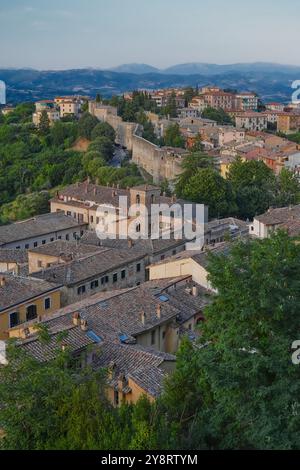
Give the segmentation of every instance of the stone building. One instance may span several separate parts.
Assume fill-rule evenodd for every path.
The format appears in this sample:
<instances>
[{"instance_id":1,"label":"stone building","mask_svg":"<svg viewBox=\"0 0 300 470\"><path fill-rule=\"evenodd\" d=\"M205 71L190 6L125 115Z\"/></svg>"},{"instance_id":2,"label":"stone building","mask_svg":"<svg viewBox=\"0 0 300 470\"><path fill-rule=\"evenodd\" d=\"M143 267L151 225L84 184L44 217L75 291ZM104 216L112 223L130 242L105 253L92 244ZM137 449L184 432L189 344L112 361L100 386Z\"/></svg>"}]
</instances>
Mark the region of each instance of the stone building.
<instances>
[{"instance_id":1,"label":"stone building","mask_svg":"<svg viewBox=\"0 0 300 470\"><path fill-rule=\"evenodd\" d=\"M0 249L4 248L13 249L20 249L27 250L31 248L35 248L41 245L61 239L66 240L70 240L80 238L88 226L85 222L79 222L61 212L59 213L50 213L43 215L33 217L27 220L7 225L0 226Z\"/></svg>"}]
</instances>

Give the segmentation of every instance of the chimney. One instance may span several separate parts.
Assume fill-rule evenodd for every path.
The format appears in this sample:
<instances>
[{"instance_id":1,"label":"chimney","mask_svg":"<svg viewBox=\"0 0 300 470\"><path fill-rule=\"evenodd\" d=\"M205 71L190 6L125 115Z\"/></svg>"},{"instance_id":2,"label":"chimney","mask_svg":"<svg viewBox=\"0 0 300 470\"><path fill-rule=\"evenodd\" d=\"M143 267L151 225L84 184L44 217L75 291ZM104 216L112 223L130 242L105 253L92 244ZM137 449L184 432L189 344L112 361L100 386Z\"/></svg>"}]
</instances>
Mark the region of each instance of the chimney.
<instances>
[{"instance_id":1,"label":"chimney","mask_svg":"<svg viewBox=\"0 0 300 470\"><path fill-rule=\"evenodd\" d=\"M161 309L162 311L161 307L161 306L162 305L158 304L156 310L156 315L158 319L161 319L161 312L162 314Z\"/></svg>"},{"instance_id":2,"label":"chimney","mask_svg":"<svg viewBox=\"0 0 300 470\"><path fill-rule=\"evenodd\" d=\"M2 276L0 279L0 286L3 287L6 285L6 281L5 277Z\"/></svg>"},{"instance_id":3,"label":"chimney","mask_svg":"<svg viewBox=\"0 0 300 470\"><path fill-rule=\"evenodd\" d=\"M114 361L110 361L109 365L108 366L108 376L109 380L112 380L113 379L113 375L116 365Z\"/></svg>"},{"instance_id":4,"label":"chimney","mask_svg":"<svg viewBox=\"0 0 300 470\"><path fill-rule=\"evenodd\" d=\"M81 324L81 320L80 313L78 312L74 312L73 315L72 319L73 323L73 325L78 326Z\"/></svg>"},{"instance_id":5,"label":"chimney","mask_svg":"<svg viewBox=\"0 0 300 470\"><path fill-rule=\"evenodd\" d=\"M25 339L29 337L30 333L30 332L29 328L25 327L27 328L22 329L20 333L21 334L21 338Z\"/></svg>"},{"instance_id":6,"label":"chimney","mask_svg":"<svg viewBox=\"0 0 300 470\"><path fill-rule=\"evenodd\" d=\"M81 319L81 330L83 331L87 331L88 329L88 324L87 320Z\"/></svg>"},{"instance_id":7,"label":"chimney","mask_svg":"<svg viewBox=\"0 0 300 470\"><path fill-rule=\"evenodd\" d=\"M193 286L192 289L192 295L195 297L199 296L198 295L198 288L197 286Z\"/></svg>"},{"instance_id":8,"label":"chimney","mask_svg":"<svg viewBox=\"0 0 300 470\"><path fill-rule=\"evenodd\" d=\"M124 373L122 373L119 375L118 382L118 387L119 391L122 391L123 389L126 385L126 378Z\"/></svg>"},{"instance_id":9,"label":"chimney","mask_svg":"<svg viewBox=\"0 0 300 470\"><path fill-rule=\"evenodd\" d=\"M146 322L146 313L143 311L142 310L141 317L141 321L143 324L144 326Z\"/></svg>"}]
</instances>

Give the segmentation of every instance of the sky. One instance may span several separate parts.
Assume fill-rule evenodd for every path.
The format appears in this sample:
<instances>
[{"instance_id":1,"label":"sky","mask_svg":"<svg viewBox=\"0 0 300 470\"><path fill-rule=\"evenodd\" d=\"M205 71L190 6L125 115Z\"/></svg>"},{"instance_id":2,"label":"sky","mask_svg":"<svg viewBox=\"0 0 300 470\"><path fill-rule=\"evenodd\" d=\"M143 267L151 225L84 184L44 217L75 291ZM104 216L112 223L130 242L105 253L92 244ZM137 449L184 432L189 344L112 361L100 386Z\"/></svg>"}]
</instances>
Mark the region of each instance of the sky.
<instances>
[{"instance_id":1,"label":"sky","mask_svg":"<svg viewBox=\"0 0 300 470\"><path fill-rule=\"evenodd\" d=\"M300 42L300 0L251 0L92 0L0 0L0 68L9 67L28 67L40 69L61 69L91 67L96 68L107 68L126 63L144 63L163 68L179 63L202 62L223 64L242 62L264 61L300 65L300 55L297 49Z\"/></svg>"}]
</instances>

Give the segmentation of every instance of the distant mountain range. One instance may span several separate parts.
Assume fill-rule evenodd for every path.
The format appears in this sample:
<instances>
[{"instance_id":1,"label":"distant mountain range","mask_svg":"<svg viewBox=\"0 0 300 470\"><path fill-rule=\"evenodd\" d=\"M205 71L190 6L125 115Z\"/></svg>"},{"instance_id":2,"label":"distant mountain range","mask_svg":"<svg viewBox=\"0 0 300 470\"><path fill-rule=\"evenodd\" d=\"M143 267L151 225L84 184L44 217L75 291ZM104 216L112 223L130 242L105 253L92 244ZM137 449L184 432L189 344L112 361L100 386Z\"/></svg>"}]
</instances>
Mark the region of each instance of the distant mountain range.
<instances>
[{"instance_id":1,"label":"distant mountain range","mask_svg":"<svg viewBox=\"0 0 300 470\"><path fill-rule=\"evenodd\" d=\"M251 73L255 72L266 73L285 73L296 72L300 73L300 66L285 65L274 63L257 62L253 63L242 63L222 65L206 63L189 63L179 64L163 69L159 69L147 64L139 64L135 63L129 64L124 64L109 70L119 73L128 73L141 74L154 73L172 75L209 75L207 76L219 75L231 72Z\"/></svg>"},{"instance_id":2,"label":"distant mountain range","mask_svg":"<svg viewBox=\"0 0 300 470\"><path fill-rule=\"evenodd\" d=\"M57 95L80 94L94 96L99 93L106 97L136 89L153 89L170 87L199 86L212 85L244 91L255 91L266 101L273 101L286 102L290 101L292 92L291 85L294 80L300 80L300 67L268 63L252 63L224 65L197 63L179 64L162 71L146 64L131 64L123 65L112 70L81 69L54 71L40 71L32 69L0 69L0 80L4 80L7 85L7 101L12 104L24 101L33 101L41 99L51 99Z\"/></svg>"}]
</instances>

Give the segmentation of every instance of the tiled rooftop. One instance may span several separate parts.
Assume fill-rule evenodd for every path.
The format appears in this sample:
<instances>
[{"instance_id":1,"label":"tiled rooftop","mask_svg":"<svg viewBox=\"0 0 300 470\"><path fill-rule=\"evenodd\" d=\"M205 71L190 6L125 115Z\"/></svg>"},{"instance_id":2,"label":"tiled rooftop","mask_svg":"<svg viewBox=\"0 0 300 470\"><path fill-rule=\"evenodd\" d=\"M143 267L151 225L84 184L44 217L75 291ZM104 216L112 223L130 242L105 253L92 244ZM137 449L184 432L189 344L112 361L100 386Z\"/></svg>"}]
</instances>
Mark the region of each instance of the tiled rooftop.
<instances>
[{"instance_id":1,"label":"tiled rooftop","mask_svg":"<svg viewBox=\"0 0 300 470\"><path fill-rule=\"evenodd\" d=\"M35 297L59 288L59 285L54 284L46 281L29 277L16 276L11 274L0 274L3 285L0 285L0 312L5 310L16 305L27 301Z\"/></svg>"},{"instance_id":2,"label":"tiled rooftop","mask_svg":"<svg viewBox=\"0 0 300 470\"><path fill-rule=\"evenodd\" d=\"M262 223L266 225L274 225L283 224L289 221L294 221L300 218L300 204L295 206L280 208L276 208L270 209L265 213L261 215L255 217L255 219Z\"/></svg>"},{"instance_id":3,"label":"tiled rooftop","mask_svg":"<svg viewBox=\"0 0 300 470\"><path fill-rule=\"evenodd\" d=\"M63 258L80 259L85 257L89 255L101 252L106 251L106 249L93 245L85 244L74 241L57 240L40 246L36 248L30 249L29 252L37 254ZM0 251L0 260L1 258L1 249Z\"/></svg>"},{"instance_id":4,"label":"tiled rooftop","mask_svg":"<svg viewBox=\"0 0 300 470\"><path fill-rule=\"evenodd\" d=\"M2 226L0 226L0 246L9 243L40 236L55 232L72 228L76 228L83 224L79 224L72 218L65 215L61 212L56 213L50 213L34 217L24 221Z\"/></svg>"},{"instance_id":5,"label":"tiled rooftop","mask_svg":"<svg viewBox=\"0 0 300 470\"><path fill-rule=\"evenodd\" d=\"M144 255L126 250L116 250L107 248L103 248L102 250L96 252L63 264L58 264L33 274L34 277L47 280L50 282L56 282L65 285L73 285L78 283L108 272L126 265L132 262L141 260Z\"/></svg>"},{"instance_id":6,"label":"tiled rooftop","mask_svg":"<svg viewBox=\"0 0 300 470\"><path fill-rule=\"evenodd\" d=\"M28 263L28 254L26 250L14 249L8 249L0 248L0 263L11 263L24 264Z\"/></svg>"},{"instance_id":7,"label":"tiled rooftop","mask_svg":"<svg viewBox=\"0 0 300 470\"><path fill-rule=\"evenodd\" d=\"M134 288L97 294L85 300L61 309L41 322L48 327L49 334L56 336L60 331L72 330L72 338L74 338L73 312L78 312L82 319L86 320L88 329L104 341L108 340L120 343L135 344L135 337L159 325L171 320L181 323L187 320L197 313L202 312L203 308L210 302L209 293L204 289L198 289L198 297L193 296L187 288L190 284L190 277L184 277L151 281ZM38 336L34 335L25 341L27 351L32 350L33 354L40 360L44 360L44 355L41 344L37 347ZM79 330L78 349L82 347L82 332L79 325L74 328ZM54 338L52 344L48 345L47 354L49 353L49 348L56 348ZM157 315L157 306L160 306L160 316ZM77 345L72 342L74 351ZM144 321L142 317L143 311L145 315ZM38 350L39 357L36 356Z\"/></svg>"}]
</instances>

